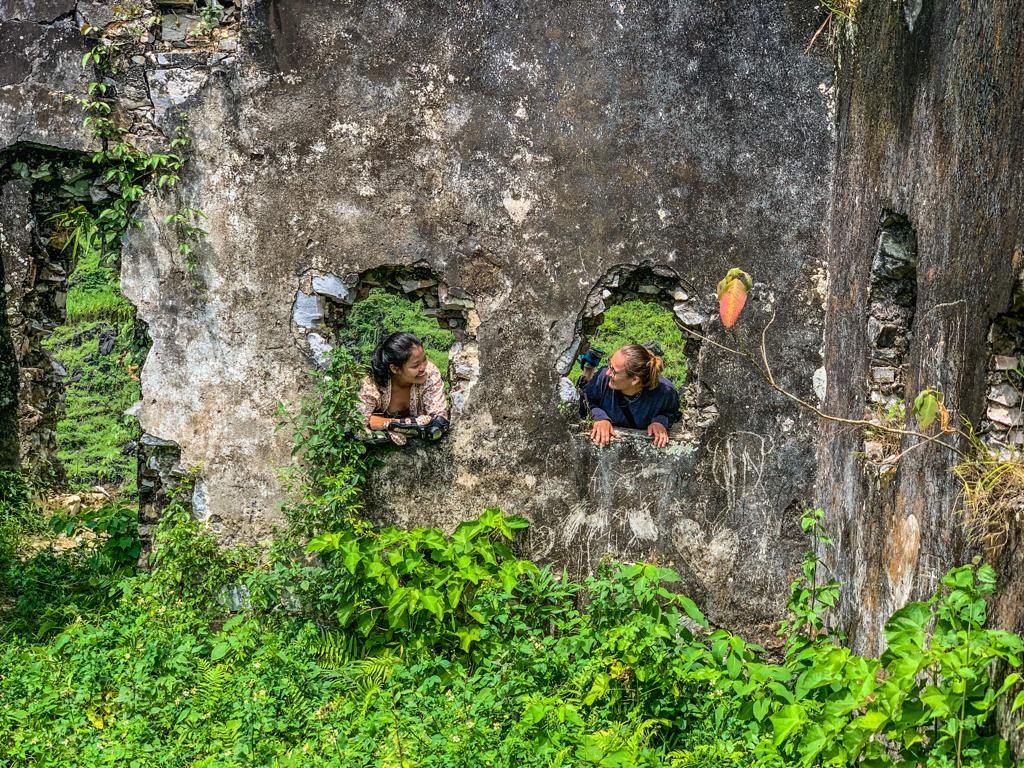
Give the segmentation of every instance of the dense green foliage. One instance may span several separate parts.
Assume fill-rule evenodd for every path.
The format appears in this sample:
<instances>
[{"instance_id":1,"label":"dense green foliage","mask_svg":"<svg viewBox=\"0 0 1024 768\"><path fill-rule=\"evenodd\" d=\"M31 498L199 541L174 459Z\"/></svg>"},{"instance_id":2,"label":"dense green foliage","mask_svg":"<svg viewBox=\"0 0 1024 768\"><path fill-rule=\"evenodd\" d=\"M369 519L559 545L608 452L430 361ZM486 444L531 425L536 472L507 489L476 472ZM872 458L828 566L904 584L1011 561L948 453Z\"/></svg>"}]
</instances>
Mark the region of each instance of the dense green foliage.
<instances>
[{"instance_id":1,"label":"dense green foliage","mask_svg":"<svg viewBox=\"0 0 1024 768\"><path fill-rule=\"evenodd\" d=\"M0 630L0 637L15 635L44 639L52 636L72 621L103 617L110 607L118 583L134 572L139 551L137 508L114 501L96 509L88 509L76 516L56 515L49 520L50 530L69 536L87 536L88 543L59 552L51 548L35 548L32 554L14 557L19 542L12 529L0 526ZM38 522L30 529L36 542L41 540L40 511L31 501L26 507Z\"/></svg>"},{"instance_id":2,"label":"dense green foliage","mask_svg":"<svg viewBox=\"0 0 1024 768\"><path fill-rule=\"evenodd\" d=\"M120 324L131 323L134 319L134 308L120 292L118 273L114 265L105 262L97 251L81 250L74 265L74 269L69 278L66 305L66 318L69 325L99 320Z\"/></svg>"},{"instance_id":3,"label":"dense green foliage","mask_svg":"<svg viewBox=\"0 0 1024 768\"><path fill-rule=\"evenodd\" d=\"M136 340L133 322L116 323L103 320L68 322L56 330L44 342L64 368L66 387L62 414L57 424L58 454L71 488L81 488L101 484L123 485L126 492L135 486L136 458L131 446L140 434L137 419L124 414L141 396L138 373L144 354ZM104 339L110 348L104 355Z\"/></svg>"},{"instance_id":4,"label":"dense green foliage","mask_svg":"<svg viewBox=\"0 0 1024 768\"><path fill-rule=\"evenodd\" d=\"M837 584L820 580L813 550L791 591L783 659L772 662L759 647L723 629L712 629L692 600L668 590L678 575L652 564L604 564L597 576L578 582L515 557L512 538L526 523L492 508L447 535L436 529L377 529L356 516L366 456L343 427L352 416L354 362L342 353L293 423L306 470L292 478L290 525L266 552L219 548L185 508L173 503L160 521L153 572L133 573L134 536L122 507L113 505L57 526L87 526L101 535L87 553L43 554L5 565L0 621L9 643L0 650L0 752L10 766L42 766L455 766L708 766L838 766L951 768L1012 765L1005 743L994 734L993 714L1017 681L1024 643L1017 635L984 627L995 575L987 565L958 567L944 577L933 597L901 608L885 626L889 649L880 660L855 656L830 633L821 613L837 598ZM11 577L21 570L41 585L33 602L12 606ZM818 513L809 513L803 525L818 544L826 544ZM87 593L70 574L94 579Z\"/></svg>"},{"instance_id":5,"label":"dense green foliage","mask_svg":"<svg viewBox=\"0 0 1024 768\"><path fill-rule=\"evenodd\" d=\"M687 361L684 353L685 337L676 323L673 313L659 304L638 300L632 300L613 305L606 310L602 323L588 341L590 346L603 350L607 354L602 364L606 365L610 356L616 349L629 344L647 344L655 341L662 349L665 366L662 374L678 388L685 384L687 371ZM575 379L579 372L578 361L569 376Z\"/></svg>"},{"instance_id":6,"label":"dense green foliage","mask_svg":"<svg viewBox=\"0 0 1024 768\"><path fill-rule=\"evenodd\" d=\"M441 327L435 319L425 315L421 301L412 301L400 295L378 288L373 288L365 299L356 303L346 317L345 324L338 332L338 341L349 348L357 360L364 365L368 364L372 353L377 344L392 333L400 331L411 332L421 340L428 357L440 370L443 375L447 373L449 351L454 342L454 335L448 330Z\"/></svg>"}]
</instances>

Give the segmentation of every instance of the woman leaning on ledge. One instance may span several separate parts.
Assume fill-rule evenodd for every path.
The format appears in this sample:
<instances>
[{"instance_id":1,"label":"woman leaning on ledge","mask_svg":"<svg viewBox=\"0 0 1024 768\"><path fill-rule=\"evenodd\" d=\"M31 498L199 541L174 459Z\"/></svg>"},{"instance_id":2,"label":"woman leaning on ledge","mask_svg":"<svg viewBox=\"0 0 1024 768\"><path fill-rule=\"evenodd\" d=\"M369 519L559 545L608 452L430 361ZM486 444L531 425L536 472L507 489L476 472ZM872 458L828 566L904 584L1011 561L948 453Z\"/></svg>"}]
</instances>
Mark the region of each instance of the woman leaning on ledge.
<instances>
[{"instance_id":1,"label":"woman leaning on ledge","mask_svg":"<svg viewBox=\"0 0 1024 768\"><path fill-rule=\"evenodd\" d=\"M593 420L591 439L598 446L608 445L613 434L613 426L643 429L651 436L655 447L665 447L669 440L668 428L681 417L678 392L668 380L660 375L664 365L662 359L643 346L632 344L618 349L612 356L607 367L602 368L586 385L584 392Z\"/></svg>"},{"instance_id":2,"label":"woman leaning on ledge","mask_svg":"<svg viewBox=\"0 0 1024 768\"><path fill-rule=\"evenodd\" d=\"M441 374L436 365L429 361L418 337L408 332L397 332L390 335L375 348L370 361L370 374L364 378L359 391L359 409L364 416L367 428L372 431L386 430L394 422L405 419L414 419L418 424L425 425L436 419L443 419L447 422L447 406ZM397 445L404 445L407 439L404 435L387 431L388 437Z\"/></svg>"}]
</instances>

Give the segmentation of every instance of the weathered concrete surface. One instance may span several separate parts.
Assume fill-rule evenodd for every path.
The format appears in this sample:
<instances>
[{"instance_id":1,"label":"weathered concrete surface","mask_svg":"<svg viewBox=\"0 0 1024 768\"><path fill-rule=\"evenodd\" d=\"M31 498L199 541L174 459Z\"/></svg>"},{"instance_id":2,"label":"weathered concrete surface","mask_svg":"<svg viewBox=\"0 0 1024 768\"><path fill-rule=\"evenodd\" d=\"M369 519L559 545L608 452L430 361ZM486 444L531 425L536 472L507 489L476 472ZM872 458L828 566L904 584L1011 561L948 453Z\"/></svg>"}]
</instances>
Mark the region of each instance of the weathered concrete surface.
<instances>
[{"instance_id":1,"label":"weathered concrete surface","mask_svg":"<svg viewBox=\"0 0 1024 768\"><path fill-rule=\"evenodd\" d=\"M600 555L651 557L675 564L718 621L748 627L777 618L801 541L797 508L812 492L811 424L760 385L747 363L704 347L696 370L722 414L691 453L670 457L636 445L600 452L572 432L556 410L557 356L572 344L575 323L590 289L612 266L644 260L675 272L713 315L713 285L729 266L743 266L762 284L745 318L756 330L777 311L768 346L782 383L808 396L819 359L821 307L810 278L818 267L816 243L826 195L829 137L820 85L832 76L826 59L802 55L817 22L811 6L795 2L772 5L686 0L658 5L596 2L333 3L253 2L244 13L238 66L209 79L188 106L196 151L178 200L148 200L145 229L131 236L123 264L123 287L148 325L153 345L143 373L145 431L181 445L183 462L201 467L204 507L227 540L267 536L281 491L274 472L288 460L286 434L274 434L276 402L303 392L309 363L292 340L290 315L296 291L310 275L345 274L423 259L443 282L470 295L478 313L479 374L449 441L437 450L392 455L371 486L372 514L403 522L452 524L492 503L534 520L528 553L586 568ZM205 210L209 235L197 249L199 267L189 275L161 218L180 202Z\"/></svg>"},{"instance_id":2,"label":"weathered concrete surface","mask_svg":"<svg viewBox=\"0 0 1024 768\"><path fill-rule=\"evenodd\" d=\"M0 149L19 142L31 142L64 148L81 149L89 145L88 133L81 128L82 112L77 103L64 96L82 96L90 77L80 64L88 47L87 41L81 36L73 14L76 4L74 0L1 0L0 6Z\"/></svg>"},{"instance_id":3,"label":"weathered concrete surface","mask_svg":"<svg viewBox=\"0 0 1024 768\"><path fill-rule=\"evenodd\" d=\"M910 337L905 394L909 401L925 386L943 391L948 408L978 425L983 412L990 324L1007 307L1023 266L1024 136L1019 128L1024 101L1024 4L1009 0L970 5L946 0L925 3L910 32L900 2L862 2L856 46L843 52L838 103L837 150L828 238L830 280L825 344L829 411L859 418L863 413L871 352L867 330L872 264L883 215L887 210L906 217L917 236L916 303ZM878 652L883 621L904 602L930 594L945 570L970 558L957 508L959 488L948 470L957 458L950 450L929 444L906 454L895 477L881 487L864 472L856 455L858 435L838 424L826 429L821 446L820 493L839 547L830 564L845 586L838 617L856 651ZM1011 541L998 565L1006 583L995 612L997 621L1020 632L1023 628L1019 521L1014 521Z\"/></svg>"}]
</instances>

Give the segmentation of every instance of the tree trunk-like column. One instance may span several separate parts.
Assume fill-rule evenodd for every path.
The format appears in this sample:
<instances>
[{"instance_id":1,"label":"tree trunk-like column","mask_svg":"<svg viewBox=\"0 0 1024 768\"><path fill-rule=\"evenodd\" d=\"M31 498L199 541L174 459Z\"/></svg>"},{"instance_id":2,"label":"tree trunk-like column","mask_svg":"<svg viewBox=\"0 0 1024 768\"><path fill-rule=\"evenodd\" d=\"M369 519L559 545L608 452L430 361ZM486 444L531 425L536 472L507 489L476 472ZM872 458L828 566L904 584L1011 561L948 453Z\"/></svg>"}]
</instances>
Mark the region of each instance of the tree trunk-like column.
<instances>
[{"instance_id":1,"label":"tree trunk-like column","mask_svg":"<svg viewBox=\"0 0 1024 768\"><path fill-rule=\"evenodd\" d=\"M891 370L872 368L881 327L868 321L885 259L887 224L895 220L908 224L916 241L911 277L915 281L909 327L891 332L910 339L902 369L907 403L924 387L941 391L950 410L978 425L983 413L990 327L995 318L1008 310L1022 263L1022 178L1024 135L1019 126L1024 106L1024 5L1016 0L964 3L942 0L926 3L920 13L886 0L863 0L854 44L845 44L840 56L834 181L827 233L830 275L825 341L828 412L859 418L870 405L870 382L889 380ZM858 652L879 652L883 620L906 601L928 595L946 569L972 556L957 508L960 487L949 469L958 459L952 451L930 444L914 449L902 459L894 475L881 479L866 470L860 456L862 436L830 423L821 444L819 491L839 547L829 564L846 586L838 617ZM995 621L1020 632L1024 626L1019 600L997 600ZM999 562L1003 594L1021 594L1021 568ZM1014 532L1001 559L1014 557ZM907 437L901 450L916 441Z\"/></svg>"}]
</instances>

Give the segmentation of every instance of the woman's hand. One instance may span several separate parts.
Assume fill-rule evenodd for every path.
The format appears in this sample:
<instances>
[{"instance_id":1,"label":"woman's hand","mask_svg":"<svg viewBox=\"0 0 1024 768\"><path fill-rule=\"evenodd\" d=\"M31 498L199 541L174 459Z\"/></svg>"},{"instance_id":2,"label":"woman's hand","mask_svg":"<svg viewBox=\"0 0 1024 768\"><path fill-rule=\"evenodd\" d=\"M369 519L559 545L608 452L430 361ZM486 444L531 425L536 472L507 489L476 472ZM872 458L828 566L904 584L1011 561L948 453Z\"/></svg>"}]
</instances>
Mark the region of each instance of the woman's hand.
<instances>
[{"instance_id":1,"label":"woman's hand","mask_svg":"<svg viewBox=\"0 0 1024 768\"><path fill-rule=\"evenodd\" d=\"M377 415L370 415L368 422L368 426L371 431L376 431L387 430L388 425L394 420L388 417Z\"/></svg>"},{"instance_id":2,"label":"woman's hand","mask_svg":"<svg viewBox=\"0 0 1024 768\"><path fill-rule=\"evenodd\" d=\"M668 444L669 440L668 430L659 422L652 422L647 429L647 434L652 437L655 448L663 448Z\"/></svg>"},{"instance_id":3,"label":"woman's hand","mask_svg":"<svg viewBox=\"0 0 1024 768\"><path fill-rule=\"evenodd\" d=\"M608 445L614 433L611 421L607 420L600 420L593 423L590 437L594 444L601 447Z\"/></svg>"}]
</instances>

